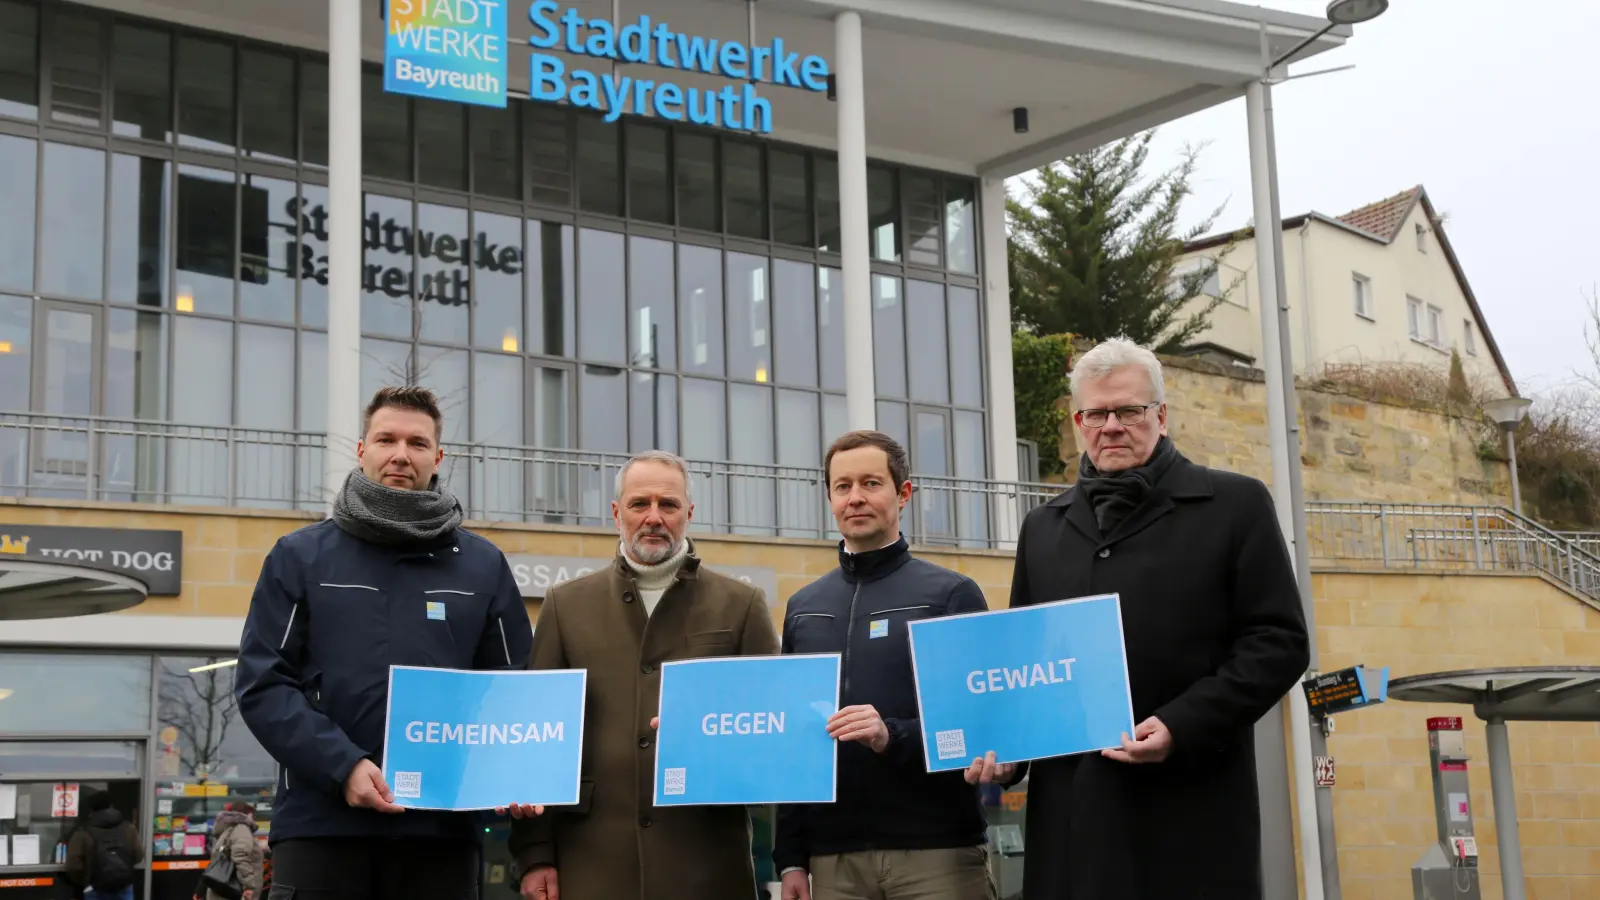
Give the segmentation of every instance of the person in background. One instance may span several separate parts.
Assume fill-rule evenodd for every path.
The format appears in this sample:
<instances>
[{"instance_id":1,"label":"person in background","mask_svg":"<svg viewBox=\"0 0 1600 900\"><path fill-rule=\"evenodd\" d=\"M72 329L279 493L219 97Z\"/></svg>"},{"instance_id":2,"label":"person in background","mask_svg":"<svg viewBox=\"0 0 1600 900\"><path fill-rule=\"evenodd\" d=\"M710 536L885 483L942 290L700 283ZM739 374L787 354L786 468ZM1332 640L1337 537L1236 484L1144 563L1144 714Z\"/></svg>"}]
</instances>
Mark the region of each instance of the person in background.
<instances>
[{"instance_id":1,"label":"person in background","mask_svg":"<svg viewBox=\"0 0 1600 900\"><path fill-rule=\"evenodd\" d=\"M212 831L213 838L212 859L231 857L235 867L235 873L242 890L241 900L262 900L262 874L263 852L255 837L257 826L254 806L241 801L234 801L227 804L214 821ZM229 900L218 893L207 890L205 900Z\"/></svg>"},{"instance_id":2,"label":"person in background","mask_svg":"<svg viewBox=\"0 0 1600 900\"><path fill-rule=\"evenodd\" d=\"M512 807L513 882L525 900L744 900L758 895L751 849L752 827L745 806L654 807L655 732L664 660L778 653L777 631L761 590L703 567L686 533L693 513L688 470L682 458L654 450L634 456L618 471L612 513L621 538L611 566L551 588L541 605L529 669L586 669L588 673L580 797L577 807Z\"/></svg>"},{"instance_id":3,"label":"person in background","mask_svg":"<svg viewBox=\"0 0 1600 900\"><path fill-rule=\"evenodd\" d=\"M386 900L393 897L477 900L480 830L473 814L403 809L380 772L391 665L474 670L525 669L532 638L528 613L504 554L487 540L462 528L463 507L438 479L442 417L435 395L421 387L389 387L378 391L366 408L355 467L334 496L332 517L279 539L264 561L241 635L235 687L241 719L281 768L271 831L275 893L298 900Z\"/></svg>"},{"instance_id":4,"label":"person in background","mask_svg":"<svg viewBox=\"0 0 1600 900\"><path fill-rule=\"evenodd\" d=\"M908 638L910 621L987 610L985 598L972 578L913 557L899 527L901 514L913 491L905 449L891 437L878 431L854 431L837 439L824 460L830 504L840 533L839 567L798 591L788 602L782 645L783 653L842 653L841 708L828 723L829 733L839 741L837 802L825 805L779 805L774 861L781 874L783 900L991 900L998 896L987 850L986 822L979 794L958 772L928 773Z\"/></svg>"},{"instance_id":5,"label":"person in background","mask_svg":"<svg viewBox=\"0 0 1600 900\"><path fill-rule=\"evenodd\" d=\"M83 891L84 900L134 900L134 880L139 876L137 866L143 859L143 847L138 829L115 808L109 792L99 791L89 795L86 802L88 813L87 822L73 834L68 843L66 870L67 880Z\"/></svg>"},{"instance_id":6,"label":"person in background","mask_svg":"<svg viewBox=\"0 0 1600 900\"><path fill-rule=\"evenodd\" d=\"M1102 342L1080 358L1069 376L1078 434L1085 451L1077 484L1027 515L1021 527L1012 586L1012 607L1115 592L1119 594L1135 725L1119 747L1015 767L986 764L968 770L968 780L1014 783L1029 769L1024 896L1054 900L1170 900L1260 900L1263 894L1253 725L1298 683L1308 666L1309 642L1297 582L1268 489L1257 479L1204 467L1187 460L1168 438L1162 368L1155 354L1125 339Z\"/></svg>"}]
</instances>

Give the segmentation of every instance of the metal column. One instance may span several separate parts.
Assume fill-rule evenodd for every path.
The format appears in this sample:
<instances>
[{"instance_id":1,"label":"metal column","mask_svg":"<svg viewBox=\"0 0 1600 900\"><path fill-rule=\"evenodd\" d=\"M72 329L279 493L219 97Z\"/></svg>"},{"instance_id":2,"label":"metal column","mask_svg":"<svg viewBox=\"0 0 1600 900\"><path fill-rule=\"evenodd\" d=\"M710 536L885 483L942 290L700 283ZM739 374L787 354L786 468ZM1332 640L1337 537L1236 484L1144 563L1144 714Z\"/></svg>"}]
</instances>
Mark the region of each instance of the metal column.
<instances>
[{"instance_id":1,"label":"metal column","mask_svg":"<svg viewBox=\"0 0 1600 900\"><path fill-rule=\"evenodd\" d=\"M1488 718L1486 725L1487 748L1491 782L1491 789L1504 900L1525 900L1526 896L1520 848L1520 840L1507 725L1504 718Z\"/></svg>"},{"instance_id":2,"label":"metal column","mask_svg":"<svg viewBox=\"0 0 1600 900\"><path fill-rule=\"evenodd\" d=\"M835 21L835 86L838 141L838 172L843 293L843 328L845 343L845 373L848 427L853 430L875 428L875 392L873 350L863 56L861 16L856 11L840 12Z\"/></svg>"},{"instance_id":3,"label":"metal column","mask_svg":"<svg viewBox=\"0 0 1600 900\"><path fill-rule=\"evenodd\" d=\"M328 299L326 445L324 453L324 497L329 505L355 461L354 450L358 437L358 412L360 408L360 312L362 273L362 238L361 21L365 4L360 0L329 0L329 167L329 284Z\"/></svg>"}]
</instances>

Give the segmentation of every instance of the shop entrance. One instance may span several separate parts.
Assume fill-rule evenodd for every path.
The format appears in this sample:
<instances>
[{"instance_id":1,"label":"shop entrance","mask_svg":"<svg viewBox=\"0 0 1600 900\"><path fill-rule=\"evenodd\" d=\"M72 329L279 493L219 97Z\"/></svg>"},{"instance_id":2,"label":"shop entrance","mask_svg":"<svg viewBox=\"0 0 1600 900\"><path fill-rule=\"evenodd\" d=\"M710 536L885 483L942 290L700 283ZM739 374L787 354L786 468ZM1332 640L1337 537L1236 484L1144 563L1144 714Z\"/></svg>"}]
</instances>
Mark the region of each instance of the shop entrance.
<instances>
[{"instance_id":1,"label":"shop entrance","mask_svg":"<svg viewBox=\"0 0 1600 900\"><path fill-rule=\"evenodd\" d=\"M138 824L144 819L142 774L146 757L144 741L26 739L0 741L0 858L0 899L13 900L68 898L77 895L68 876L69 850L77 836L80 849L87 835L86 828L96 814L90 806L96 795L105 795L121 820ZM137 900L147 897L147 862L142 862L135 874L134 895Z\"/></svg>"}]
</instances>

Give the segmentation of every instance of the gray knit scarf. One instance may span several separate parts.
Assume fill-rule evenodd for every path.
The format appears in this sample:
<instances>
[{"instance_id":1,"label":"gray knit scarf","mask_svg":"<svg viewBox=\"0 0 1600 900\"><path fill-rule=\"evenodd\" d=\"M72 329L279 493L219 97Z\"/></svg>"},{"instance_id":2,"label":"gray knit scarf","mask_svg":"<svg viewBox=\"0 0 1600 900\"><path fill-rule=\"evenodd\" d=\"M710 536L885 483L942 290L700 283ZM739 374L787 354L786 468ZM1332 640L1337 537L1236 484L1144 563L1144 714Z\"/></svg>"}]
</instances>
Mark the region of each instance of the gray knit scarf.
<instances>
[{"instance_id":1,"label":"gray knit scarf","mask_svg":"<svg viewBox=\"0 0 1600 900\"><path fill-rule=\"evenodd\" d=\"M358 467L348 475L333 504L333 517L337 525L348 534L371 543L390 546L428 544L455 530L464 518L462 508L456 497L440 485L436 474L426 489L418 490L397 489L369 480Z\"/></svg>"},{"instance_id":2,"label":"gray knit scarf","mask_svg":"<svg viewBox=\"0 0 1600 900\"><path fill-rule=\"evenodd\" d=\"M1102 535L1108 535L1145 501L1167 470L1180 456L1169 437L1163 435L1158 441L1149 459L1141 466L1104 475L1098 471L1085 452L1080 465L1080 473L1077 485L1080 493L1092 503Z\"/></svg>"}]
</instances>

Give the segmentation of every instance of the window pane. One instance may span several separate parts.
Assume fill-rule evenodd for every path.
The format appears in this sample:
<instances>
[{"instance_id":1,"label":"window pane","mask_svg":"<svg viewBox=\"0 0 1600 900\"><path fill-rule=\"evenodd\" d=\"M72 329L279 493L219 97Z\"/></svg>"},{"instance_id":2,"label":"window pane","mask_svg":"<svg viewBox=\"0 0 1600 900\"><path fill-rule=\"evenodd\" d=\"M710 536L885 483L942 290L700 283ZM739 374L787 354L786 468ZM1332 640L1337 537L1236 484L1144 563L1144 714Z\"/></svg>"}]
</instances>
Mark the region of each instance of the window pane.
<instances>
[{"instance_id":1,"label":"window pane","mask_svg":"<svg viewBox=\"0 0 1600 900\"><path fill-rule=\"evenodd\" d=\"M900 209L896 175L895 170L879 166L868 166L868 182L869 226L872 258L896 263L900 258L901 242L899 229Z\"/></svg>"},{"instance_id":2,"label":"window pane","mask_svg":"<svg viewBox=\"0 0 1600 900\"><path fill-rule=\"evenodd\" d=\"M948 444L948 420L946 414L939 412L917 411L916 416L916 442L912 451L912 471L922 475L947 476L951 474ZM917 523L922 534L929 537L949 539L956 535L951 494L947 486L938 482L934 482L917 493L913 501L916 505Z\"/></svg>"},{"instance_id":3,"label":"window pane","mask_svg":"<svg viewBox=\"0 0 1600 900\"><path fill-rule=\"evenodd\" d=\"M43 193L44 210L42 228L39 286L42 293L92 299L102 297L102 251L105 229L105 153L98 151L58 144L46 144L44 154Z\"/></svg>"},{"instance_id":4,"label":"window pane","mask_svg":"<svg viewBox=\"0 0 1600 900\"><path fill-rule=\"evenodd\" d=\"M632 236L629 240L629 320L633 347L628 364L632 366L671 370L676 368L676 333L674 291L676 283L673 244L667 241Z\"/></svg>"},{"instance_id":5,"label":"window pane","mask_svg":"<svg viewBox=\"0 0 1600 900\"><path fill-rule=\"evenodd\" d=\"M159 772L185 780L195 776L225 777L233 794L246 794L273 787L279 766L262 748L239 717L235 692L236 667L209 668L198 672L192 670L225 660L229 657L161 657L159 665L157 717L160 728L172 727L178 734L176 748L180 766L176 772Z\"/></svg>"},{"instance_id":6,"label":"window pane","mask_svg":"<svg viewBox=\"0 0 1600 900\"><path fill-rule=\"evenodd\" d=\"M474 358L472 401L473 419L471 431L473 441L493 446L514 447L523 445L523 395L522 357L480 352Z\"/></svg>"},{"instance_id":7,"label":"window pane","mask_svg":"<svg viewBox=\"0 0 1600 900\"><path fill-rule=\"evenodd\" d=\"M724 407L725 387L723 382L685 377L682 384L683 402L682 440L684 457L691 460L716 462L727 459L726 430L726 412Z\"/></svg>"},{"instance_id":8,"label":"window pane","mask_svg":"<svg viewBox=\"0 0 1600 900\"><path fill-rule=\"evenodd\" d=\"M233 345L233 325L228 322L179 315L174 322L174 343L172 377L173 398L172 405L174 419L180 423L204 425L228 425L232 420L232 371L235 355Z\"/></svg>"},{"instance_id":9,"label":"window pane","mask_svg":"<svg viewBox=\"0 0 1600 900\"><path fill-rule=\"evenodd\" d=\"M0 656L0 683L13 690L0 707L0 734L10 735L91 731L145 733L149 728L151 683L151 659L143 655L24 653L8 652Z\"/></svg>"},{"instance_id":10,"label":"window pane","mask_svg":"<svg viewBox=\"0 0 1600 900\"><path fill-rule=\"evenodd\" d=\"M813 265L785 260L774 260L774 333L783 337L782 342L774 341L776 383L810 386L817 385L817 334L816 281Z\"/></svg>"},{"instance_id":11,"label":"window pane","mask_svg":"<svg viewBox=\"0 0 1600 900\"><path fill-rule=\"evenodd\" d=\"M966 179L946 178L945 183L945 213L946 267L954 271L968 273L976 273L976 231L974 219L975 207L974 197L976 186L972 180Z\"/></svg>"},{"instance_id":12,"label":"window pane","mask_svg":"<svg viewBox=\"0 0 1600 900\"><path fill-rule=\"evenodd\" d=\"M526 247L528 352L561 357L572 357L575 350L575 311L573 226L529 220L526 224Z\"/></svg>"},{"instance_id":13,"label":"window pane","mask_svg":"<svg viewBox=\"0 0 1600 900\"><path fill-rule=\"evenodd\" d=\"M909 431L909 423L906 406L902 403L878 401L876 405L876 429L890 435L904 447L910 448ZM915 464L912 471L917 471Z\"/></svg>"},{"instance_id":14,"label":"window pane","mask_svg":"<svg viewBox=\"0 0 1600 900\"><path fill-rule=\"evenodd\" d=\"M820 250L837 253L841 250L841 220L840 215L837 158L819 154L813 157L815 172L818 231L818 246Z\"/></svg>"},{"instance_id":15,"label":"window pane","mask_svg":"<svg viewBox=\"0 0 1600 900\"><path fill-rule=\"evenodd\" d=\"M579 202L583 211L616 216L622 215L622 195L620 183L620 126L615 123L606 123L596 116L580 115L577 120Z\"/></svg>"},{"instance_id":16,"label":"window pane","mask_svg":"<svg viewBox=\"0 0 1600 900\"><path fill-rule=\"evenodd\" d=\"M382 387L416 384L412 359L412 348L410 344L376 339L362 338L360 344L362 356L360 370L361 389L360 403L361 408ZM354 411L359 415L361 410Z\"/></svg>"},{"instance_id":17,"label":"window pane","mask_svg":"<svg viewBox=\"0 0 1600 900\"><path fill-rule=\"evenodd\" d=\"M33 3L0 0L0 19L8 23L7 27L0 30L0 115L33 119L37 114L38 92L38 72L37 43L38 15Z\"/></svg>"},{"instance_id":18,"label":"window pane","mask_svg":"<svg viewBox=\"0 0 1600 900\"><path fill-rule=\"evenodd\" d=\"M842 278L840 270L826 267L819 267L817 300L819 325L820 375L821 386L825 389L842 391L846 389L844 323Z\"/></svg>"},{"instance_id":19,"label":"window pane","mask_svg":"<svg viewBox=\"0 0 1600 900\"><path fill-rule=\"evenodd\" d=\"M183 313L196 312L230 315L234 313L236 192L234 173L191 166L180 166L177 193L176 286L175 310Z\"/></svg>"},{"instance_id":20,"label":"window pane","mask_svg":"<svg viewBox=\"0 0 1600 900\"><path fill-rule=\"evenodd\" d=\"M728 253L728 376L766 382L771 379L771 334L768 271L769 262L766 258L737 253Z\"/></svg>"},{"instance_id":21,"label":"window pane","mask_svg":"<svg viewBox=\"0 0 1600 900\"><path fill-rule=\"evenodd\" d=\"M773 215L773 241L805 247L813 246L812 213L807 155L801 152L775 149L769 150Z\"/></svg>"},{"instance_id":22,"label":"window pane","mask_svg":"<svg viewBox=\"0 0 1600 900\"><path fill-rule=\"evenodd\" d=\"M624 364L627 356L625 317L626 311L624 267L620 264L624 258L624 235L592 229L583 229L580 234L579 265L580 355L582 359Z\"/></svg>"},{"instance_id":23,"label":"window pane","mask_svg":"<svg viewBox=\"0 0 1600 900\"><path fill-rule=\"evenodd\" d=\"M301 302L301 324L316 327L327 327L327 306L329 237L327 209L328 193L326 187L302 183L299 207L299 242L297 247L299 286Z\"/></svg>"},{"instance_id":24,"label":"window pane","mask_svg":"<svg viewBox=\"0 0 1600 900\"><path fill-rule=\"evenodd\" d=\"M901 287L899 279L888 276L873 275L872 282L874 365L876 392L879 396L906 397L905 339L903 309L900 295Z\"/></svg>"},{"instance_id":25,"label":"window pane","mask_svg":"<svg viewBox=\"0 0 1600 900\"><path fill-rule=\"evenodd\" d=\"M168 335L171 317L162 313L117 309L112 309L107 313L103 406L105 415L113 418L159 420L167 418Z\"/></svg>"},{"instance_id":26,"label":"window pane","mask_svg":"<svg viewBox=\"0 0 1600 900\"><path fill-rule=\"evenodd\" d=\"M412 178L410 106L407 96L383 91L382 72L364 71L362 78L362 151L364 176L410 182Z\"/></svg>"},{"instance_id":27,"label":"window pane","mask_svg":"<svg viewBox=\"0 0 1600 900\"><path fill-rule=\"evenodd\" d=\"M115 134L154 141L169 141L171 137L171 41L167 33L118 23L114 28L112 54L113 116L112 130Z\"/></svg>"},{"instance_id":28,"label":"window pane","mask_svg":"<svg viewBox=\"0 0 1600 900\"><path fill-rule=\"evenodd\" d=\"M28 297L0 295L0 383L7 386L8 401L4 404L7 409L28 408L30 396L32 300ZM0 483L17 485L21 481L9 471L0 471ZM8 465L12 462L4 457L8 449L0 444L0 461Z\"/></svg>"},{"instance_id":29,"label":"window pane","mask_svg":"<svg viewBox=\"0 0 1600 900\"><path fill-rule=\"evenodd\" d=\"M292 182L245 174L241 190L240 313L241 317L293 323L295 314L295 292L297 209L296 185Z\"/></svg>"},{"instance_id":30,"label":"window pane","mask_svg":"<svg viewBox=\"0 0 1600 900\"><path fill-rule=\"evenodd\" d=\"M720 199L716 173L716 140L708 135L680 131L675 133L675 169L679 223L681 227L713 232L720 231Z\"/></svg>"},{"instance_id":31,"label":"window pane","mask_svg":"<svg viewBox=\"0 0 1600 900\"><path fill-rule=\"evenodd\" d=\"M38 143L34 140L0 135L0 204L7 212L0 220L0 289L32 291L34 278L35 223Z\"/></svg>"},{"instance_id":32,"label":"window pane","mask_svg":"<svg viewBox=\"0 0 1600 900\"><path fill-rule=\"evenodd\" d=\"M418 221L416 237L419 307L421 317L420 332L423 339L442 343L465 344L469 342L469 310L472 300L469 263L472 243L468 228L467 210L420 202L417 209Z\"/></svg>"},{"instance_id":33,"label":"window pane","mask_svg":"<svg viewBox=\"0 0 1600 900\"><path fill-rule=\"evenodd\" d=\"M941 218L939 181L933 177L920 173L902 172L902 181L906 197L907 225L907 263L936 267L941 265Z\"/></svg>"},{"instance_id":34,"label":"window pane","mask_svg":"<svg viewBox=\"0 0 1600 900\"><path fill-rule=\"evenodd\" d=\"M465 105L457 103L417 98L414 102L418 148L418 178L421 183L453 190L466 190L466 138Z\"/></svg>"},{"instance_id":35,"label":"window pane","mask_svg":"<svg viewBox=\"0 0 1600 900\"><path fill-rule=\"evenodd\" d=\"M529 131L527 136L530 186L530 198L533 202L562 207L572 206L573 166L570 138L571 117L566 109L538 103L522 104L529 119Z\"/></svg>"},{"instance_id":36,"label":"window pane","mask_svg":"<svg viewBox=\"0 0 1600 900\"><path fill-rule=\"evenodd\" d=\"M302 430L327 432L329 424L327 417L327 335L321 332L301 331L299 335L300 342L299 369L299 416L298 427ZM368 394L359 398L359 402L363 405L372 397Z\"/></svg>"},{"instance_id":37,"label":"window pane","mask_svg":"<svg viewBox=\"0 0 1600 900\"><path fill-rule=\"evenodd\" d=\"M765 178L761 145L726 140L722 143L724 174L724 189L727 201L727 230L730 235L763 240L767 238L767 216Z\"/></svg>"},{"instance_id":38,"label":"window pane","mask_svg":"<svg viewBox=\"0 0 1600 900\"><path fill-rule=\"evenodd\" d=\"M757 464L772 464L774 451L772 389L746 384L729 384L729 420L738 424L729 431L729 459L734 463ZM762 473L732 474L727 478L731 522L735 533L770 533L776 523L776 484Z\"/></svg>"},{"instance_id":39,"label":"window pane","mask_svg":"<svg viewBox=\"0 0 1600 900\"><path fill-rule=\"evenodd\" d=\"M504 109L474 105L469 108L473 178L473 191L477 194L521 200L520 112L523 104L511 103Z\"/></svg>"},{"instance_id":40,"label":"window pane","mask_svg":"<svg viewBox=\"0 0 1600 900\"><path fill-rule=\"evenodd\" d=\"M278 374L294 371L295 335L292 329L243 324L239 328L239 346L236 358L238 395L236 424L249 427L288 430L294 427L294 393L292 383Z\"/></svg>"},{"instance_id":41,"label":"window pane","mask_svg":"<svg viewBox=\"0 0 1600 900\"><path fill-rule=\"evenodd\" d=\"M464 350L455 350L423 345L418 347L414 383L433 391L438 398L442 417L442 440L446 443L464 443L469 433L469 400L468 353Z\"/></svg>"},{"instance_id":42,"label":"window pane","mask_svg":"<svg viewBox=\"0 0 1600 900\"><path fill-rule=\"evenodd\" d=\"M569 385L569 371L565 368L534 364L532 368L534 398L530 432L527 436L533 446L551 449L564 449L573 447L571 436L571 391Z\"/></svg>"},{"instance_id":43,"label":"window pane","mask_svg":"<svg viewBox=\"0 0 1600 900\"><path fill-rule=\"evenodd\" d=\"M844 395L827 394L823 396L823 434L818 454L825 455L826 448L835 440L848 431L848 408L847 399Z\"/></svg>"},{"instance_id":44,"label":"window pane","mask_svg":"<svg viewBox=\"0 0 1600 900\"><path fill-rule=\"evenodd\" d=\"M472 249L474 344L513 353L522 352L522 281L524 276L521 219L488 213L474 212L473 219L476 241Z\"/></svg>"},{"instance_id":45,"label":"window pane","mask_svg":"<svg viewBox=\"0 0 1600 900\"><path fill-rule=\"evenodd\" d=\"M322 167L327 166L328 146L328 72L326 63L302 58L300 62L300 106L301 150L305 163Z\"/></svg>"},{"instance_id":46,"label":"window pane","mask_svg":"<svg viewBox=\"0 0 1600 900\"><path fill-rule=\"evenodd\" d=\"M627 386L624 370L609 366L585 365L581 376L579 406L579 446L588 452L626 453L628 444L628 422L624 413L627 401Z\"/></svg>"},{"instance_id":47,"label":"window pane","mask_svg":"<svg viewBox=\"0 0 1600 900\"><path fill-rule=\"evenodd\" d=\"M678 442L677 377L657 373L636 371L631 374L630 453L654 449L677 452Z\"/></svg>"},{"instance_id":48,"label":"window pane","mask_svg":"<svg viewBox=\"0 0 1600 900\"><path fill-rule=\"evenodd\" d=\"M948 344L946 338L946 317L944 285L914 280L907 280L907 343L912 352L906 353L910 368L910 389L912 399L943 404L949 402Z\"/></svg>"},{"instance_id":49,"label":"window pane","mask_svg":"<svg viewBox=\"0 0 1600 900\"><path fill-rule=\"evenodd\" d=\"M247 156L292 162L296 157L295 62L293 57L247 49L241 53L240 90L242 108L243 150Z\"/></svg>"},{"instance_id":50,"label":"window pane","mask_svg":"<svg viewBox=\"0 0 1600 900\"><path fill-rule=\"evenodd\" d=\"M821 468L822 438L819 432L819 394L807 391L779 390L777 394L777 416L778 438L776 449L776 461L779 465L816 468Z\"/></svg>"},{"instance_id":51,"label":"window pane","mask_svg":"<svg viewBox=\"0 0 1600 900\"><path fill-rule=\"evenodd\" d=\"M233 48L230 44L182 36L178 44L178 117L180 141L184 145L227 151L235 147L234 71L235 61Z\"/></svg>"},{"instance_id":52,"label":"window pane","mask_svg":"<svg viewBox=\"0 0 1600 900\"><path fill-rule=\"evenodd\" d=\"M672 224L671 181L669 168L668 145L670 133L666 128L629 121L625 144L630 211L631 218L666 224Z\"/></svg>"},{"instance_id":53,"label":"window pane","mask_svg":"<svg viewBox=\"0 0 1600 900\"><path fill-rule=\"evenodd\" d=\"M59 7L51 19L47 31L50 65L52 118L57 121L96 127L100 126L105 102L103 56L105 50L103 21L100 17Z\"/></svg>"},{"instance_id":54,"label":"window pane","mask_svg":"<svg viewBox=\"0 0 1600 900\"><path fill-rule=\"evenodd\" d=\"M170 188L170 163L164 160L119 154L112 159L109 299L113 302L159 307L165 304L167 279Z\"/></svg>"},{"instance_id":55,"label":"window pane","mask_svg":"<svg viewBox=\"0 0 1600 900\"><path fill-rule=\"evenodd\" d=\"M721 250L680 244L679 261L679 289L682 343L681 371L717 375L723 374L722 283Z\"/></svg>"},{"instance_id":56,"label":"window pane","mask_svg":"<svg viewBox=\"0 0 1600 900\"><path fill-rule=\"evenodd\" d=\"M365 246L361 319L362 333L407 338L412 336L412 211L410 201L367 193L364 200L363 242Z\"/></svg>"},{"instance_id":57,"label":"window pane","mask_svg":"<svg viewBox=\"0 0 1600 900\"><path fill-rule=\"evenodd\" d=\"M979 479L987 477L985 442L987 437L982 413L958 410L954 412L954 474L961 478Z\"/></svg>"},{"instance_id":58,"label":"window pane","mask_svg":"<svg viewBox=\"0 0 1600 900\"><path fill-rule=\"evenodd\" d=\"M951 286L948 290L949 311L950 371L953 402L958 405L984 407L983 354L978 292L970 288Z\"/></svg>"}]
</instances>

